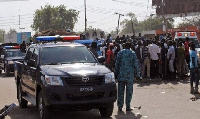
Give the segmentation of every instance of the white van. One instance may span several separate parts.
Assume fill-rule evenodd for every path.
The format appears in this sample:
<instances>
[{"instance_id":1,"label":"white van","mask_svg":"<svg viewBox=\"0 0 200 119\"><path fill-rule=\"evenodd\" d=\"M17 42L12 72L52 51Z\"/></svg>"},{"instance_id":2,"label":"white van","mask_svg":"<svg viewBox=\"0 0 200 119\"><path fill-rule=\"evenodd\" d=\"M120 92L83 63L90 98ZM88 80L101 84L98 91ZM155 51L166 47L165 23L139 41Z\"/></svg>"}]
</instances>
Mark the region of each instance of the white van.
<instances>
[{"instance_id":1,"label":"white van","mask_svg":"<svg viewBox=\"0 0 200 119\"><path fill-rule=\"evenodd\" d=\"M180 40L178 39L181 38L184 44L185 40L186 42L186 37L190 38L189 39L189 42L194 42L195 44L195 49L197 53L198 59L198 63L200 67L200 46L199 41L197 35L197 33L193 31L177 31L176 33L175 31L175 36L174 40L176 41Z\"/></svg>"}]
</instances>

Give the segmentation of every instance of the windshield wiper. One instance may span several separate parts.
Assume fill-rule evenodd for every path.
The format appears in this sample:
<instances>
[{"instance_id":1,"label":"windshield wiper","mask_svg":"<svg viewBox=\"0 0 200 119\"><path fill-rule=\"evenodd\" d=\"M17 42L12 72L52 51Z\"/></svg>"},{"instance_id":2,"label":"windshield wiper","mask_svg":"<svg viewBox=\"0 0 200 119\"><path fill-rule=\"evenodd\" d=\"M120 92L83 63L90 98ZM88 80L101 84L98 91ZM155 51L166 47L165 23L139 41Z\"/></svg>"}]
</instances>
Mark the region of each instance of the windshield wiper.
<instances>
[{"instance_id":1,"label":"windshield wiper","mask_svg":"<svg viewBox=\"0 0 200 119\"><path fill-rule=\"evenodd\" d=\"M63 65L60 63L45 63L45 65Z\"/></svg>"}]
</instances>

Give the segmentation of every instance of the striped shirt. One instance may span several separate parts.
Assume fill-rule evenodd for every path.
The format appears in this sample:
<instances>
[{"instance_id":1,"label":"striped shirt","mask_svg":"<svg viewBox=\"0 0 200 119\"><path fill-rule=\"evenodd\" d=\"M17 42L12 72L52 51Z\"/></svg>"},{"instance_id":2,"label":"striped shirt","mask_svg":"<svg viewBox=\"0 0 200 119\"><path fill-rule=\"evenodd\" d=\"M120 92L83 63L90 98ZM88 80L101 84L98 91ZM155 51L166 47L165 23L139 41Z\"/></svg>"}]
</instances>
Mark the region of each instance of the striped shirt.
<instances>
[{"instance_id":1,"label":"striped shirt","mask_svg":"<svg viewBox=\"0 0 200 119\"><path fill-rule=\"evenodd\" d=\"M143 47L142 51L142 55L143 59L149 59L149 54L148 47L146 46L144 47Z\"/></svg>"}]
</instances>

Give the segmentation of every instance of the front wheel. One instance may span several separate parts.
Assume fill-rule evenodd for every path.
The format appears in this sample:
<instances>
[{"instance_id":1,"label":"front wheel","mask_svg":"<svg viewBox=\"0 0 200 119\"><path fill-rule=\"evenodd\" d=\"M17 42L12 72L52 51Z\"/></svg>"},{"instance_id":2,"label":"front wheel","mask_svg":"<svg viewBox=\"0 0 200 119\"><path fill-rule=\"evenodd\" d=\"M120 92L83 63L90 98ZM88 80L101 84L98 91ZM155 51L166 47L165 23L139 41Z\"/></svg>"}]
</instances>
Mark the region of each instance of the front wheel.
<instances>
[{"instance_id":1,"label":"front wheel","mask_svg":"<svg viewBox=\"0 0 200 119\"><path fill-rule=\"evenodd\" d=\"M22 108L26 108L28 103L28 101L22 98L22 95L25 93L23 92L22 91L21 85L19 82L18 87L17 92L18 90L17 95L18 95L17 98L18 96L19 107Z\"/></svg>"},{"instance_id":2,"label":"front wheel","mask_svg":"<svg viewBox=\"0 0 200 119\"><path fill-rule=\"evenodd\" d=\"M9 76L10 74L10 72L6 66L5 68L5 72L6 76Z\"/></svg>"},{"instance_id":3,"label":"front wheel","mask_svg":"<svg viewBox=\"0 0 200 119\"><path fill-rule=\"evenodd\" d=\"M102 117L110 117L111 116L113 112L114 104L112 103L108 104L106 105L108 106L103 107L102 106L99 110Z\"/></svg>"},{"instance_id":4,"label":"front wheel","mask_svg":"<svg viewBox=\"0 0 200 119\"><path fill-rule=\"evenodd\" d=\"M44 103L43 94L42 96L42 92L41 90L38 96L38 108L40 116L40 119L51 119L51 111L52 113L51 108L46 107Z\"/></svg>"}]
</instances>

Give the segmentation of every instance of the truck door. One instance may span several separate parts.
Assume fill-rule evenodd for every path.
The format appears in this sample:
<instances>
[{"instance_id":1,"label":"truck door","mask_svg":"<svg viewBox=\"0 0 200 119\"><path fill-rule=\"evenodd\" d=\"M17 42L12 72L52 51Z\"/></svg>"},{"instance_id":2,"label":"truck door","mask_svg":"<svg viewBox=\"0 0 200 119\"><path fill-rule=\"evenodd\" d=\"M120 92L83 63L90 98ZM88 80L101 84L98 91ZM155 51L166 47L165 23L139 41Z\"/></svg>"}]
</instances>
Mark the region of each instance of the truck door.
<instances>
[{"instance_id":1,"label":"truck door","mask_svg":"<svg viewBox=\"0 0 200 119\"><path fill-rule=\"evenodd\" d=\"M36 95L36 89L37 85L36 84L37 82L36 81L38 76L37 67L39 59L38 61L39 56L38 58L38 56L39 52L37 48L35 48L29 62L30 62L29 65L30 63L29 67L30 65L30 72L28 76L30 80L29 81L30 87L35 90L31 90L34 92L32 92L35 97Z\"/></svg>"},{"instance_id":2,"label":"truck door","mask_svg":"<svg viewBox=\"0 0 200 119\"><path fill-rule=\"evenodd\" d=\"M32 74L31 75L32 71L32 68L31 63L33 55L34 49L34 47L30 47L27 52L27 54L25 60L24 65L22 69L22 86L23 90L24 90L30 94L33 95L35 95L35 88L33 84L34 84L34 81L31 76Z\"/></svg>"}]
</instances>

